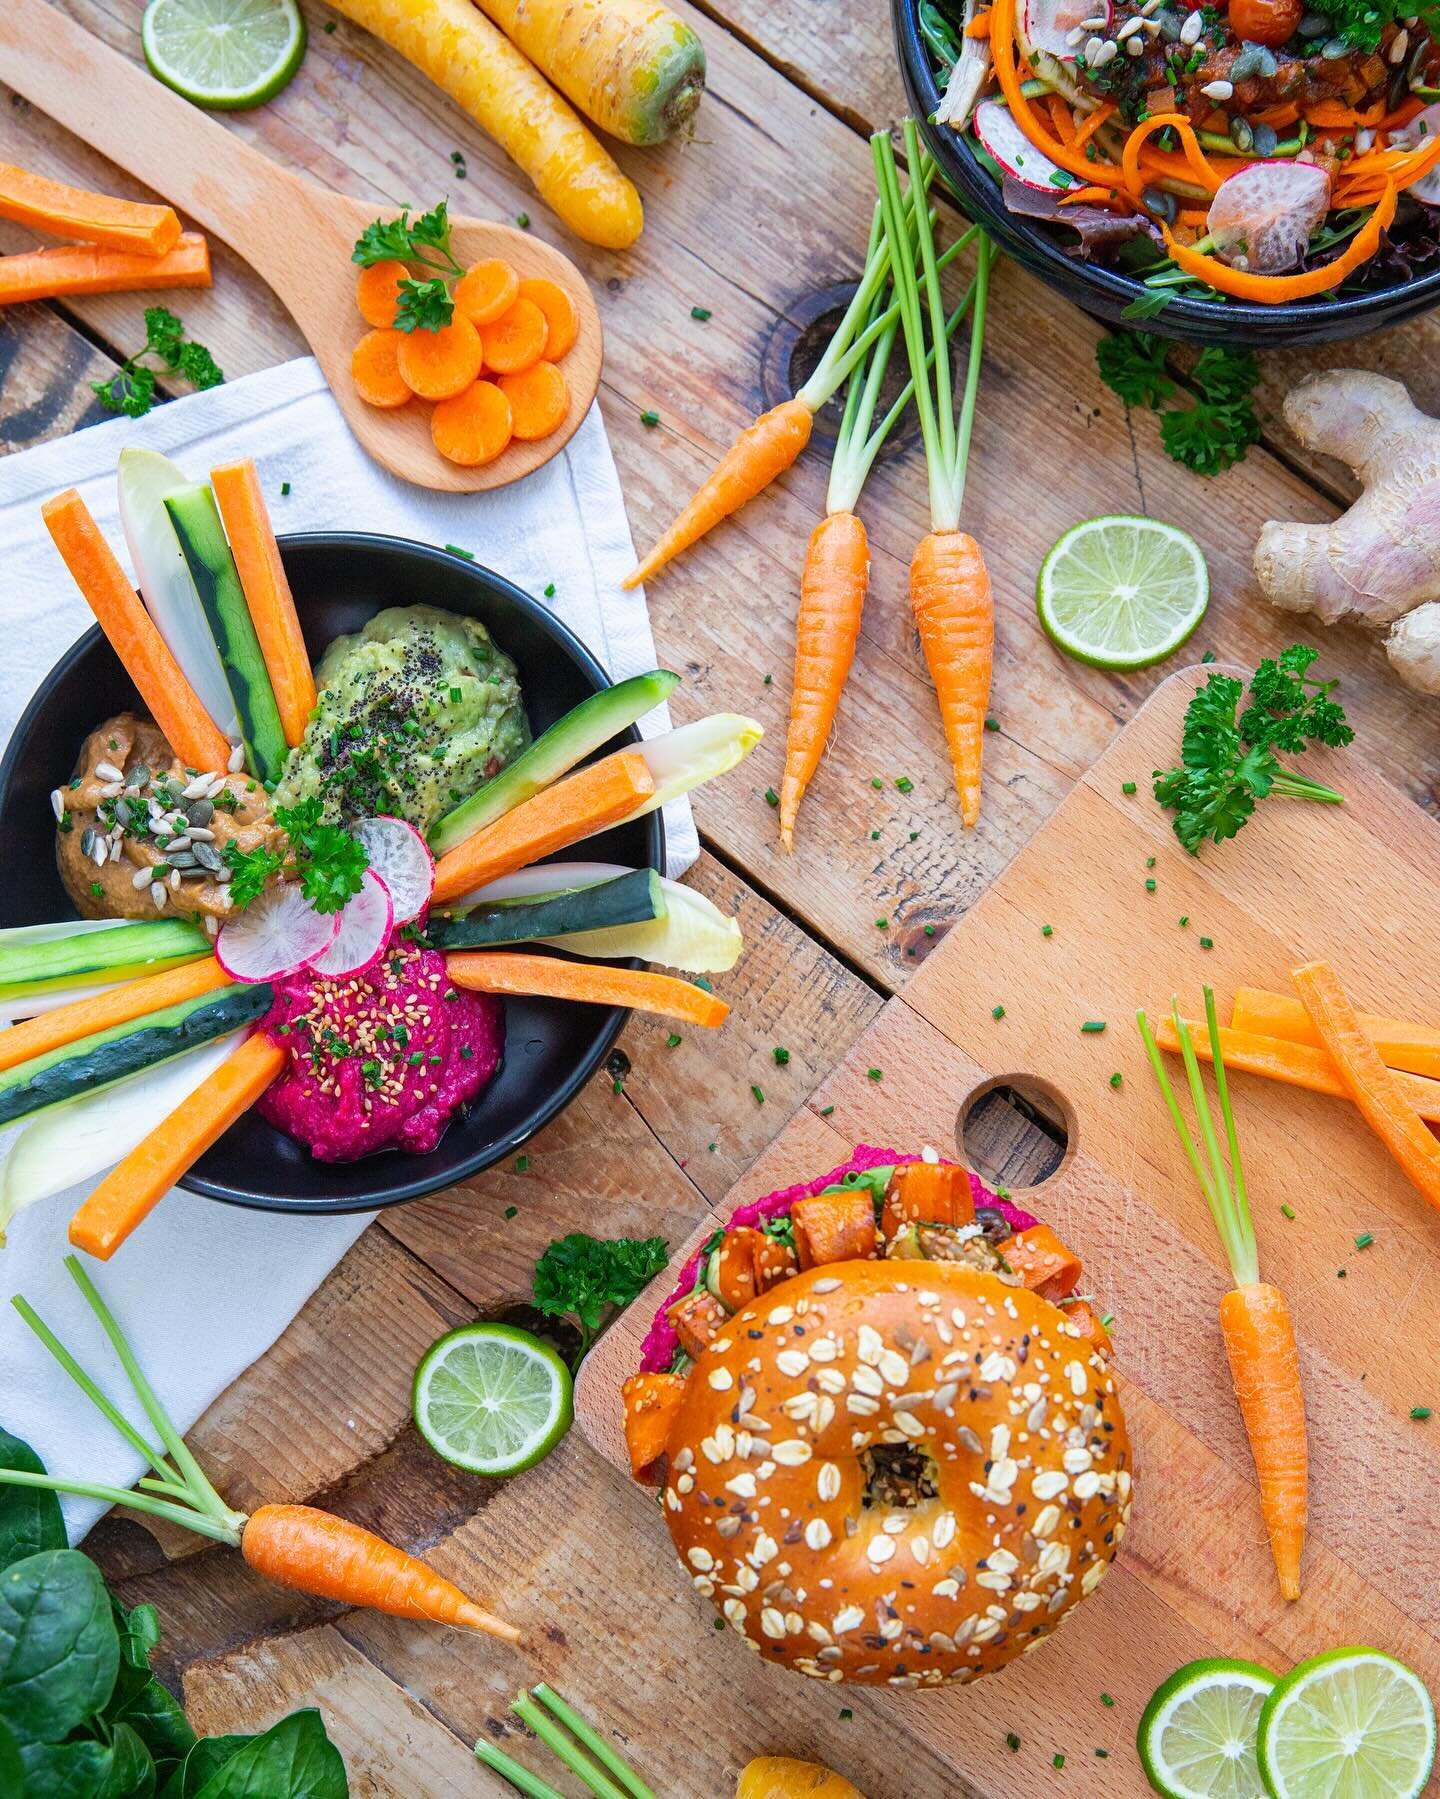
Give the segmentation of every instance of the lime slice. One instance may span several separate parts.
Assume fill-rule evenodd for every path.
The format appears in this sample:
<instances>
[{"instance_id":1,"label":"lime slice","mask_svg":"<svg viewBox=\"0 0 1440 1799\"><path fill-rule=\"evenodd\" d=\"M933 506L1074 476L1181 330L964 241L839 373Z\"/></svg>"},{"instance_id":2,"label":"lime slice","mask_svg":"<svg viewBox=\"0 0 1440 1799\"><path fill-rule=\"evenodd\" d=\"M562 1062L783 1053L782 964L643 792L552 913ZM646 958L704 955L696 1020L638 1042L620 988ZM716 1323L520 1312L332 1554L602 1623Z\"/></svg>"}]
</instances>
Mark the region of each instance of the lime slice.
<instances>
[{"instance_id":1,"label":"lime slice","mask_svg":"<svg viewBox=\"0 0 1440 1799\"><path fill-rule=\"evenodd\" d=\"M553 1349L528 1332L502 1324L481 1323L461 1327L440 1338L426 1353L417 1370L413 1390L413 1414L422 1436L446 1461L473 1472L493 1476L517 1474L544 1459L567 1432L572 1420L572 1380L567 1366Z\"/></svg>"},{"instance_id":2,"label":"lime slice","mask_svg":"<svg viewBox=\"0 0 1440 1799\"><path fill-rule=\"evenodd\" d=\"M1436 1753L1436 1713L1426 1688L1410 1669L1386 1654L1366 1647L1344 1647L1303 1661L1278 1683L1260 1713L1258 1760L1269 1792L1277 1799L1409 1799L1421 1793L1429 1780Z\"/></svg>"},{"instance_id":3,"label":"lime slice","mask_svg":"<svg viewBox=\"0 0 1440 1799\"><path fill-rule=\"evenodd\" d=\"M1209 577L1203 554L1194 539L1177 528L1144 517L1108 516L1086 520L1065 532L1046 557L1037 581L1037 604L1041 625L1059 648L1080 661L1108 670L1131 670L1149 666L1172 654L1193 632L1209 605Z\"/></svg>"},{"instance_id":4,"label":"lime slice","mask_svg":"<svg viewBox=\"0 0 1440 1799\"><path fill-rule=\"evenodd\" d=\"M274 97L287 85L300 65L306 46L305 26L296 0L149 0L142 23L142 43L147 64L160 80L197 105L213 109L240 110L255 107Z\"/></svg>"},{"instance_id":5,"label":"lime slice","mask_svg":"<svg viewBox=\"0 0 1440 1799\"><path fill-rule=\"evenodd\" d=\"M1155 1691L1142 1716L1136 1739L1142 1765L1153 1788L1168 1799L1267 1799L1256 1758L1256 1736L1263 1704L1275 1685L1275 1676L1255 1663L1226 1659L1208 1659L1191 1662L1174 1673Z\"/></svg>"}]
</instances>

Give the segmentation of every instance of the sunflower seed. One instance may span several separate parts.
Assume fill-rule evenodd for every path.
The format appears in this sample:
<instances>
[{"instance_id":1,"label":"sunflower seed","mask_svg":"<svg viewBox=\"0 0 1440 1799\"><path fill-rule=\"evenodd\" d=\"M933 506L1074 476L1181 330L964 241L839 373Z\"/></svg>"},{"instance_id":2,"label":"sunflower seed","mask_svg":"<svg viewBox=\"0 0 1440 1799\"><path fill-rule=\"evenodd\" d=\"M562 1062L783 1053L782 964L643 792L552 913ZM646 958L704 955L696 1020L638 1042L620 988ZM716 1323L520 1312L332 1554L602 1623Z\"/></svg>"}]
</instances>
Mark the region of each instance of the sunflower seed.
<instances>
[{"instance_id":1,"label":"sunflower seed","mask_svg":"<svg viewBox=\"0 0 1440 1799\"><path fill-rule=\"evenodd\" d=\"M204 920L204 927L208 936L213 939L218 935L219 925L218 919L211 915L207 915Z\"/></svg>"},{"instance_id":2,"label":"sunflower seed","mask_svg":"<svg viewBox=\"0 0 1440 1799\"><path fill-rule=\"evenodd\" d=\"M146 865L137 869L132 879L132 886L137 890L147 885L151 879L150 867Z\"/></svg>"},{"instance_id":3,"label":"sunflower seed","mask_svg":"<svg viewBox=\"0 0 1440 1799\"><path fill-rule=\"evenodd\" d=\"M245 752L243 743L236 743L232 747L227 763L227 770L231 773L237 773L243 770L245 763Z\"/></svg>"},{"instance_id":4,"label":"sunflower seed","mask_svg":"<svg viewBox=\"0 0 1440 1799\"><path fill-rule=\"evenodd\" d=\"M1204 24L1202 13L1198 10L1189 14L1181 26L1178 40L1184 45L1194 45L1200 37Z\"/></svg>"},{"instance_id":5,"label":"sunflower seed","mask_svg":"<svg viewBox=\"0 0 1440 1799\"><path fill-rule=\"evenodd\" d=\"M119 797L124 791L122 782L117 780L104 783L99 790L102 797L111 799Z\"/></svg>"},{"instance_id":6,"label":"sunflower seed","mask_svg":"<svg viewBox=\"0 0 1440 1799\"><path fill-rule=\"evenodd\" d=\"M1131 38L1140 33L1143 28L1143 19L1137 16L1129 19L1116 34L1116 41L1122 43L1126 42Z\"/></svg>"},{"instance_id":7,"label":"sunflower seed","mask_svg":"<svg viewBox=\"0 0 1440 1799\"><path fill-rule=\"evenodd\" d=\"M211 777L206 791L202 797L213 799L226 787L228 776L224 773L217 773Z\"/></svg>"},{"instance_id":8,"label":"sunflower seed","mask_svg":"<svg viewBox=\"0 0 1440 1799\"><path fill-rule=\"evenodd\" d=\"M50 800L52 811L57 822L63 822L65 815L65 807L64 796L61 789L57 788L51 791Z\"/></svg>"},{"instance_id":9,"label":"sunflower seed","mask_svg":"<svg viewBox=\"0 0 1440 1799\"><path fill-rule=\"evenodd\" d=\"M1231 99L1234 93L1234 87L1231 81L1224 79L1218 79L1205 84L1200 91L1209 99L1219 102Z\"/></svg>"},{"instance_id":10,"label":"sunflower seed","mask_svg":"<svg viewBox=\"0 0 1440 1799\"><path fill-rule=\"evenodd\" d=\"M1143 36L1133 36L1126 40L1124 47L1127 56L1133 59L1141 57L1144 53L1145 43ZM1143 25L1144 21L1134 21Z\"/></svg>"},{"instance_id":11,"label":"sunflower seed","mask_svg":"<svg viewBox=\"0 0 1440 1799\"><path fill-rule=\"evenodd\" d=\"M192 823L188 829L188 836L194 841L211 842L215 840L216 832L204 826Z\"/></svg>"},{"instance_id":12,"label":"sunflower seed","mask_svg":"<svg viewBox=\"0 0 1440 1799\"><path fill-rule=\"evenodd\" d=\"M181 797L188 800L203 797L208 794L211 777L208 773L197 774L182 791Z\"/></svg>"},{"instance_id":13,"label":"sunflower seed","mask_svg":"<svg viewBox=\"0 0 1440 1799\"><path fill-rule=\"evenodd\" d=\"M1112 41L1106 41L1101 46L1099 51L1093 60L1092 66L1096 68L1103 68L1116 58L1119 53L1118 45Z\"/></svg>"},{"instance_id":14,"label":"sunflower seed","mask_svg":"<svg viewBox=\"0 0 1440 1799\"><path fill-rule=\"evenodd\" d=\"M160 881L152 881L150 887L150 898L157 910L164 910L168 900L168 892L165 886Z\"/></svg>"},{"instance_id":15,"label":"sunflower seed","mask_svg":"<svg viewBox=\"0 0 1440 1799\"><path fill-rule=\"evenodd\" d=\"M172 867L169 877L169 885L172 890L178 890L181 885L182 878L182 874L179 868Z\"/></svg>"},{"instance_id":16,"label":"sunflower seed","mask_svg":"<svg viewBox=\"0 0 1440 1799\"><path fill-rule=\"evenodd\" d=\"M1387 53L1387 59L1391 65L1399 65L1404 59L1409 47L1409 31L1403 28L1392 42Z\"/></svg>"},{"instance_id":17,"label":"sunflower seed","mask_svg":"<svg viewBox=\"0 0 1440 1799\"><path fill-rule=\"evenodd\" d=\"M107 761L96 762L94 773L101 780L107 782L124 782L124 774L122 769Z\"/></svg>"},{"instance_id":18,"label":"sunflower seed","mask_svg":"<svg viewBox=\"0 0 1440 1799\"><path fill-rule=\"evenodd\" d=\"M182 832L169 839L166 848L171 849L188 849L191 845L191 839L188 833Z\"/></svg>"},{"instance_id":19,"label":"sunflower seed","mask_svg":"<svg viewBox=\"0 0 1440 1799\"><path fill-rule=\"evenodd\" d=\"M1067 32L1065 41L1068 47L1072 48L1079 47L1086 35L1084 28L1080 26L1076 26Z\"/></svg>"},{"instance_id":20,"label":"sunflower seed","mask_svg":"<svg viewBox=\"0 0 1440 1799\"><path fill-rule=\"evenodd\" d=\"M233 870L227 865L220 868L215 871L217 881L222 885L228 884L233 879Z\"/></svg>"}]
</instances>

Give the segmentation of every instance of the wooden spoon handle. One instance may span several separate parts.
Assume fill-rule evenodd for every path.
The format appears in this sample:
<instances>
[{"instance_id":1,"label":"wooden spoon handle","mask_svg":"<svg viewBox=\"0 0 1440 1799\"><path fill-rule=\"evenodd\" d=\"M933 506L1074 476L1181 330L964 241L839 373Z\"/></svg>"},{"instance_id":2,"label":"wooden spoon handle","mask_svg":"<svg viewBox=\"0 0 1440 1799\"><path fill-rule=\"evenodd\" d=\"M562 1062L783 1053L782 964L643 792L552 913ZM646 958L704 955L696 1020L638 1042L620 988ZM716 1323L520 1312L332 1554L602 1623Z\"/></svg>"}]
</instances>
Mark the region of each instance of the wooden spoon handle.
<instances>
[{"instance_id":1,"label":"wooden spoon handle","mask_svg":"<svg viewBox=\"0 0 1440 1799\"><path fill-rule=\"evenodd\" d=\"M256 266L256 229L270 209L293 198L281 189L303 190L304 184L59 11L40 0L4 0L0 5L0 76L7 85L236 249ZM272 269L260 269L273 282Z\"/></svg>"}]
</instances>

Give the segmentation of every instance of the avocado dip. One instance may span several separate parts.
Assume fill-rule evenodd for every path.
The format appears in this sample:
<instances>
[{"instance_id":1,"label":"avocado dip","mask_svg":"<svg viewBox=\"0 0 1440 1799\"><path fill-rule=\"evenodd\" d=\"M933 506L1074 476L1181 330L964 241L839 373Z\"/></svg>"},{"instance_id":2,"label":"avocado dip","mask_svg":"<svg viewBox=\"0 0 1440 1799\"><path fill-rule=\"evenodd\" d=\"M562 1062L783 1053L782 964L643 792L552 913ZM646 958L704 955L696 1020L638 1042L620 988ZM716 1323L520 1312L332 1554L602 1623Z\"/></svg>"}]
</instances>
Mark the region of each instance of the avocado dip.
<instances>
[{"instance_id":1,"label":"avocado dip","mask_svg":"<svg viewBox=\"0 0 1440 1799\"><path fill-rule=\"evenodd\" d=\"M516 668L479 621L425 605L383 609L358 633L339 637L328 646L315 671L319 699L301 744L292 751L273 797L276 807L290 807L313 795L321 801L326 822L338 823L380 814L399 815L423 833L526 748L530 740Z\"/></svg>"}]
</instances>

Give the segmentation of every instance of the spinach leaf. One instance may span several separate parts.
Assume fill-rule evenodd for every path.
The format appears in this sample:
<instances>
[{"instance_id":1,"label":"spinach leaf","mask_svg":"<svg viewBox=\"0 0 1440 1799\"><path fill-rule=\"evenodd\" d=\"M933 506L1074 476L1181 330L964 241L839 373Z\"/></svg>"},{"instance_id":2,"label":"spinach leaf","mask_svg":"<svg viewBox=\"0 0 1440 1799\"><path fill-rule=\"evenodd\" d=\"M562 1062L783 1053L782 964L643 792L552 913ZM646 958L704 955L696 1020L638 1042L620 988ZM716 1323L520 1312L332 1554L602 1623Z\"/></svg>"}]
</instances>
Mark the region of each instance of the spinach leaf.
<instances>
[{"instance_id":1,"label":"spinach leaf","mask_svg":"<svg viewBox=\"0 0 1440 1799\"><path fill-rule=\"evenodd\" d=\"M156 1767L149 1750L134 1730L122 1723L115 1727L111 1745L112 1766L109 1779L102 1799L153 1799L156 1791Z\"/></svg>"},{"instance_id":2,"label":"spinach leaf","mask_svg":"<svg viewBox=\"0 0 1440 1799\"><path fill-rule=\"evenodd\" d=\"M262 1734L249 1739L198 1790L194 1799L347 1799L348 1783L341 1755L327 1737L320 1711L306 1708L287 1717Z\"/></svg>"},{"instance_id":3,"label":"spinach leaf","mask_svg":"<svg viewBox=\"0 0 1440 1799\"><path fill-rule=\"evenodd\" d=\"M181 1761L196 1744L197 1738L178 1701L158 1679L151 1675L138 1691L108 1713L108 1718L131 1729L158 1762Z\"/></svg>"},{"instance_id":4,"label":"spinach leaf","mask_svg":"<svg viewBox=\"0 0 1440 1799\"><path fill-rule=\"evenodd\" d=\"M111 1595L113 1613L120 1636L120 1649L123 1662L132 1668L149 1671L149 1656L162 1640L158 1612L152 1604L141 1604L128 1612L121 1602Z\"/></svg>"},{"instance_id":5,"label":"spinach leaf","mask_svg":"<svg viewBox=\"0 0 1440 1799\"><path fill-rule=\"evenodd\" d=\"M24 1772L20 1746L15 1737L4 1724L0 1722L0 1793L19 1793L23 1790Z\"/></svg>"},{"instance_id":6,"label":"spinach leaf","mask_svg":"<svg viewBox=\"0 0 1440 1799\"><path fill-rule=\"evenodd\" d=\"M20 1789L27 1799L104 1799L113 1789L114 1760L110 1746L95 1740L83 1740L59 1744L30 1744L21 1751L25 1782Z\"/></svg>"},{"instance_id":7,"label":"spinach leaf","mask_svg":"<svg viewBox=\"0 0 1440 1799\"><path fill-rule=\"evenodd\" d=\"M115 1684L119 1661L118 1640L106 1588L96 1565L78 1551L56 1548L32 1555L0 1572L0 1719L24 1743L55 1743L105 1706Z\"/></svg>"},{"instance_id":8,"label":"spinach leaf","mask_svg":"<svg viewBox=\"0 0 1440 1799\"><path fill-rule=\"evenodd\" d=\"M242 1733L222 1735L200 1739L187 1754L182 1768L173 1775L164 1790L162 1799L194 1799L213 1775L245 1745L256 1739L251 1735Z\"/></svg>"},{"instance_id":9,"label":"spinach leaf","mask_svg":"<svg viewBox=\"0 0 1440 1799\"><path fill-rule=\"evenodd\" d=\"M66 1548L68 1543L58 1496L52 1492L22 1487L0 1486L0 1571L17 1561L43 1550ZM27 1443L0 1428L0 1467L31 1473L46 1473L43 1462Z\"/></svg>"}]
</instances>

